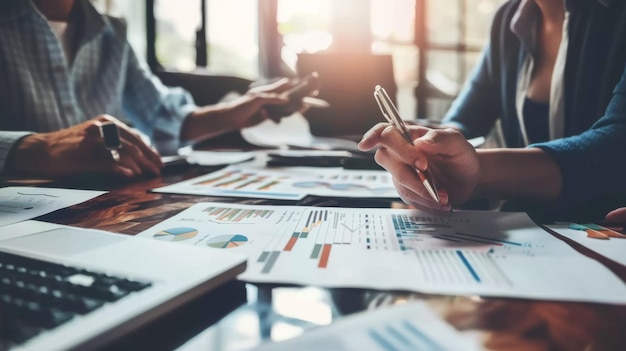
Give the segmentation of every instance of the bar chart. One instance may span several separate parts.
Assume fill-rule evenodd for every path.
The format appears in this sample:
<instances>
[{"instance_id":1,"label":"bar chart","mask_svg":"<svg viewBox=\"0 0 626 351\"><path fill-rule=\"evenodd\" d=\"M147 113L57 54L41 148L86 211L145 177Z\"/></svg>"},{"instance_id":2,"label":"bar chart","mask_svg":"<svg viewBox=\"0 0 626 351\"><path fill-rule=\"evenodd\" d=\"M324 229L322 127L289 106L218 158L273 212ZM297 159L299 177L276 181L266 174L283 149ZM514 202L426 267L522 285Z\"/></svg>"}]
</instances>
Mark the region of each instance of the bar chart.
<instances>
[{"instance_id":1,"label":"bar chart","mask_svg":"<svg viewBox=\"0 0 626 351\"><path fill-rule=\"evenodd\" d=\"M227 250L248 255L247 269L238 278L249 282L303 284L330 287L353 287L391 290L398 289L434 293L475 294L519 297L556 298L583 301L626 301L626 286L608 270L596 262L580 255L567 245L535 225L526 214L518 213L460 211L438 216L415 210L252 205L217 203L198 203L138 235L213 250ZM580 283L580 266L585 266L585 284ZM594 292L595 286L602 286L602 293ZM370 334L372 338L385 336Z\"/></svg>"}]
</instances>

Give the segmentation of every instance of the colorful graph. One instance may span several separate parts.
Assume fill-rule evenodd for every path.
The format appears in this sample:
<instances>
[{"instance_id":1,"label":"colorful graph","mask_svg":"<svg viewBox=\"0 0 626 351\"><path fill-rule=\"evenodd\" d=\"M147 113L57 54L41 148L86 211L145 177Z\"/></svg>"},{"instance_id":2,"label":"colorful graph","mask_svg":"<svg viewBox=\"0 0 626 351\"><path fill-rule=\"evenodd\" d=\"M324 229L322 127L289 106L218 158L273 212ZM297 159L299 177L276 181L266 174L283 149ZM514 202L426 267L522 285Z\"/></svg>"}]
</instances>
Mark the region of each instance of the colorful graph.
<instances>
[{"instance_id":1,"label":"colorful graph","mask_svg":"<svg viewBox=\"0 0 626 351\"><path fill-rule=\"evenodd\" d=\"M210 247L222 249L235 248L245 244L248 242L248 238L246 236L238 234L232 235L221 235L214 238L210 238L207 242L207 245Z\"/></svg>"},{"instance_id":2,"label":"colorful graph","mask_svg":"<svg viewBox=\"0 0 626 351\"><path fill-rule=\"evenodd\" d=\"M610 229L591 223L579 224L575 223L571 223L569 226L570 229L584 231L587 233L587 237L597 239L608 239L612 237L619 238L625 238L625 235Z\"/></svg>"},{"instance_id":3,"label":"colorful graph","mask_svg":"<svg viewBox=\"0 0 626 351\"><path fill-rule=\"evenodd\" d=\"M181 241L189 239L195 237L198 233L197 229L186 227L177 227L179 228L174 228L162 230L155 234L154 234L153 238L158 240L169 241Z\"/></svg>"},{"instance_id":4,"label":"colorful graph","mask_svg":"<svg viewBox=\"0 0 626 351\"><path fill-rule=\"evenodd\" d=\"M198 182L194 183L194 185L198 185L202 186L206 185L210 185L215 182L218 181L222 180L231 176L237 173L239 173L239 170L235 170L237 171L232 171L217 175L217 176Z\"/></svg>"},{"instance_id":5,"label":"colorful graph","mask_svg":"<svg viewBox=\"0 0 626 351\"><path fill-rule=\"evenodd\" d=\"M202 211L206 212L211 219L216 221L223 222L241 222L246 219L261 218L270 218L274 212L273 210L262 210L246 209L234 208L212 207L207 208Z\"/></svg>"}]
</instances>

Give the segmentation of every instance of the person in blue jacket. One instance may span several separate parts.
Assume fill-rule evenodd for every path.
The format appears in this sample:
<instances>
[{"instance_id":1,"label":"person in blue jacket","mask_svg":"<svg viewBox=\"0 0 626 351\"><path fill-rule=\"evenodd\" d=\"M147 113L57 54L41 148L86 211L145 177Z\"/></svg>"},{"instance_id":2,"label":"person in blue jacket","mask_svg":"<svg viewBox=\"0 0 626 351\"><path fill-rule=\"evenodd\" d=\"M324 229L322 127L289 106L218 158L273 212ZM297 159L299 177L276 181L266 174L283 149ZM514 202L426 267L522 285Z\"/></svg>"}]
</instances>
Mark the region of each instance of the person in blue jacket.
<instances>
[{"instance_id":1,"label":"person in blue jacket","mask_svg":"<svg viewBox=\"0 0 626 351\"><path fill-rule=\"evenodd\" d=\"M366 133L359 145L360 150L376 149L375 160L390 173L402 200L421 209L446 211L473 198L510 199L522 200L526 202L525 210L545 218L568 220L579 218L591 220L600 219L611 210L626 205L626 164L624 157L626 150L626 71L623 63L621 79L614 89L613 95L603 116L588 129L578 134L558 139L532 144L525 148L474 149L458 130L452 128L432 129L421 126L409 126L414 142L410 146L399 132L389 125L382 123L375 126ZM435 202L424 188L414 169L429 169L439 190L440 202Z\"/></svg>"},{"instance_id":2,"label":"person in blue jacket","mask_svg":"<svg viewBox=\"0 0 626 351\"><path fill-rule=\"evenodd\" d=\"M524 147L531 144L580 134L590 128L603 114L621 74L626 57L626 2L617 0L511 0L504 3L495 14L489 40L477 65L460 93L442 120L442 125L460 130L468 139L488 135L499 119L504 147Z\"/></svg>"}]
</instances>

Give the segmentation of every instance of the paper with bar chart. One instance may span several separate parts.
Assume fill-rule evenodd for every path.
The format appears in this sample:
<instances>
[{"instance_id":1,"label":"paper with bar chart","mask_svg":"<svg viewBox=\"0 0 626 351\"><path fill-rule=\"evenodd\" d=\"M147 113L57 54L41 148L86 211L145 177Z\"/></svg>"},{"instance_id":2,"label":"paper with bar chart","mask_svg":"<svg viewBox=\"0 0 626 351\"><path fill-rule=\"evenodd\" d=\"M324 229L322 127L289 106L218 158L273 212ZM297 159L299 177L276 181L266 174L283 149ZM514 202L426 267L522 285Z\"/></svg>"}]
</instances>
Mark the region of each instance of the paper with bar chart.
<instances>
[{"instance_id":1,"label":"paper with bar chart","mask_svg":"<svg viewBox=\"0 0 626 351\"><path fill-rule=\"evenodd\" d=\"M444 216L436 216L417 210L395 209L249 205L217 203L199 203L139 234L140 237L197 246L212 250L230 250L248 255L248 269L238 278L252 282L282 283L336 287L349 287L405 290L431 293L472 294L613 303L626 303L626 285L603 265L580 254L533 223L525 214L475 211L457 211Z\"/></svg>"},{"instance_id":2,"label":"paper with bar chart","mask_svg":"<svg viewBox=\"0 0 626 351\"><path fill-rule=\"evenodd\" d=\"M259 346L255 351L287 351L296 350L303 351L334 350L338 351L351 350L385 351L404 350L426 350L431 351L462 350L466 351L483 350L482 342L479 336L474 336L460 332L444 320L426 304L422 302L413 301L402 304L374 309L344 317L330 325L313 329L295 338L279 342L269 341Z\"/></svg>"},{"instance_id":3,"label":"paper with bar chart","mask_svg":"<svg viewBox=\"0 0 626 351\"><path fill-rule=\"evenodd\" d=\"M341 168L293 167L269 168L248 164L228 167L209 174L151 190L155 192L201 195L226 196L275 199L298 200L310 195L337 197L399 198L387 172L379 170L348 170Z\"/></svg>"}]
</instances>

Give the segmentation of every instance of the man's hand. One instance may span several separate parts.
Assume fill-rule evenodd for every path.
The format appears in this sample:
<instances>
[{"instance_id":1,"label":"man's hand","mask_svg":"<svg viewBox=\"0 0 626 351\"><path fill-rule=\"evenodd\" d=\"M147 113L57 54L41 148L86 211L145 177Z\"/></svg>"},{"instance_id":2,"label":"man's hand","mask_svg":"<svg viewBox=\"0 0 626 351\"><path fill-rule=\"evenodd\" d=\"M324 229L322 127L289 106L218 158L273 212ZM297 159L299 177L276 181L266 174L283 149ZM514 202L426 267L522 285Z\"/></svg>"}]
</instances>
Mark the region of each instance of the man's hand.
<instances>
[{"instance_id":1,"label":"man's hand","mask_svg":"<svg viewBox=\"0 0 626 351\"><path fill-rule=\"evenodd\" d=\"M236 129L240 129L253 126L273 117L266 111L265 106L274 105L278 106L287 104L289 102L288 98L284 93L292 86L288 79L284 78L272 83L252 88L240 97L230 102L228 107L224 112L231 115L231 120L236 123Z\"/></svg>"},{"instance_id":2,"label":"man's hand","mask_svg":"<svg viewBox=\"0 0 626 351\"><path fill-rule=\"evenodd\" d=\"M152 176L160 174L161 162L158 152L145 143L140 136L114 117L106 115L102 115L75 126L54 132L33 134L23 138L14 151L12 164L7 166L16 174L53 178L94 172L115 175L126 178L148 175ZM121 146L119 150L120 159L117 163L105 147L104 142L100 134L100 125L106 122L112 122L118 124Z\"/></svg>"}]
</instances>

